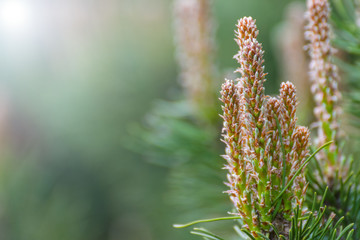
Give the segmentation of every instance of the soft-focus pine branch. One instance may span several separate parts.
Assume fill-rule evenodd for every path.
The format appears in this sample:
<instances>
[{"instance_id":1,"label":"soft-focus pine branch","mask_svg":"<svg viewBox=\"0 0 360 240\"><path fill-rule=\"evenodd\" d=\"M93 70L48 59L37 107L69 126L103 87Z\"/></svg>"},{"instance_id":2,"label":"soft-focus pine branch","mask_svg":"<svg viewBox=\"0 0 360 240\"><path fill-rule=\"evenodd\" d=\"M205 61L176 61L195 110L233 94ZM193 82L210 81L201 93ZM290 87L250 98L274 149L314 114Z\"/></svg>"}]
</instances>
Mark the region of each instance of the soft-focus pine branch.
<instances>
[{"instance_id":1,"label":"soft-focus pine branch","mask_svg":"<svg viewBox=\"0 0 360 240\"><path fill-rule=\"evenodd\" d=\"M218 128L221 123L218 116L220 108L214 86L218 73L214 58L216 46L214 36L216 27L213 17L212 0L174 0L174 41L176 49L176 58L179 68L179 78L183 93L169 101L158 101L147 115L144 126L134 128L131 134L137 137L129 145L135 151L139 151L149 162L169 168L169 175L166 181L170 187L165 196L167 206L172 210L171 215L176 216L175 221L187 221L198 216L209 217L220 214L225 209L231 208L225 194L220 194L227 189L223 184L225 177L221 168L223 163L218 159L223 147L218 140Z\"/></svg>"},{"instance_id":2,"label":"soft-focus pine branch","mask_svg":"<svg viewBox=\"0 0 360 240\"><path fill-rule=\"evenodd\" d=\"M313 104L312 95L310 89L310 82L308 79L308 68L309 60L307 54L304 50L305 41L304 32L305 20L304 16L305 10L305 4L299 1L295 1L288 4L288 5L285 9L284 19L274 33L274 39L273 37L274 46L278 53L276 56L278 60L278 67L281 74L281 80L285 82L289 80L296 86L298 99L299 99L301 104L297 108L299 121L305 124L310 124L313 120L310 114L312 112Z\"/></svg>"},{"instance_id":3,"label":"soft-focus pine branch","mask_svg":"<svg viewBox=\"0 0 360 240\"><path fill-rule=\"evenodd\" d=\"M357 63L360 50L360 30L358 24L358 17L357 13L359 9L357 4L351 0L331 1L332 12L331 17L334 27L335 37L332 41L335 45L343 51L348 54L345 61L337 58L337 62L345 73L343 81L338 83L347 91L343 92L345 106L344 111L346 117L342 124L349 123L353 126L347 126L351 133L350 137L344 138L344 135L339 135L338 127L330 127L328 132L338 139L338 151L332 152L337 159L337 165L333 165L331 156L319 159L313 167L318 171L309 171L307 176L312 190L322 194L329 183L330 190L326 197L325 202L328 206L328 214L335 213L339 216L345 216L344 220L344 224L355 223L354 231L354 239L360 239L360 232L358 229L360 225L359 211L360 199L359 197L360 193L359 183L360 177L358 158L356 153L360 135L357 129L360 115L359 109L360 103L357 99L360 92L360 86L358 80L360 76L359 72L360 68ZM347 148L353 157L347 157L342 154L344 148L343 145L347 145ZM332 174L328 175L329 168L323 168L324 165L330 164L335 167ZM331 41L327 40L327 46ZM326 19L329 20L328 14ZM337 124L331 125L336 126Z\"/></svg>"},{"instance_id":4,"label":"soft-focus pine branch","mask_svg":"<svg viewBox=\"0 0 360 240\"><path fill-rule=\"evenodd\" d=\"M187 99L194 115L203 122L208 122L212 123L217 122L216 99L214 84L218 74L215 62L215 42L214 38L215 30L215 26L212 14L211 0L176 0L174 4L174 10L175 22L174 26L175 32L175 42L178 64L180 67L180 82L184 88Z\"/></svg>"},{"instance_id":5,"label":"soft-focus pine branch","mask_svg":"<svg viewBox=\"0 0 360 240\"><path fill-rule=\"evenodd\" d=\"M310 56L309 77L312 84L311 88L314 98L315 103L314 114L316 118L314 125L317 130L317 135L314 142L318 147L329 141L334 140L334 142L329 149L319 154L317 157L324 173L322 180L332 189L335 184L335 175L345 176L347 169L341 168L341 164L345 160L340 145L340 115L342 112L340 105L341 95L338 89L339 77L337 66L333 63L335 50L330 44L331 38L331 32L329 20L330 12L330 7L327 0L308 0L306 16L307 22L305 36L309 43L307 47Z\"/></svg>"}]
</instances>

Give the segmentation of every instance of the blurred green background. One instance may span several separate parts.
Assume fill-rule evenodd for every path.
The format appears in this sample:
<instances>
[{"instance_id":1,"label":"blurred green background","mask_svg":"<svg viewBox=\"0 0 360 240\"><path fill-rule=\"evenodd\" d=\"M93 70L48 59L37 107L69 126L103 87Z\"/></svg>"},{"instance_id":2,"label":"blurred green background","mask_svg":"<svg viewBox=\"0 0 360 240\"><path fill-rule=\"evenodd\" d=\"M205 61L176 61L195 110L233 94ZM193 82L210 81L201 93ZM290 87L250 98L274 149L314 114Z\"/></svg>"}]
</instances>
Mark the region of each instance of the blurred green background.
<instances>
[{"instance_id":1,"label":"blurred green background","mask_svg":"<svg viewBox=\"0 0 360 240\"><path fill-rule=\"evenodd\" d=\"M155 99L171 99L174 89L181 89L177 80L178 71L174 58L172 19L172 1L166 0L0 0L0 176L0 240L107 240L196 239L185 231L172 229L175 219L173 206L169 205L167 199L169 169L148 163L145 156L129 150L126 143L135 137L129 133L134 124L141 125ZM232 57L238 49L233 39L236 20L243 16L254 16L260 30L259 41L264 43L266 70L270 73L266 84L268 93L278 89L279 77L276 54L272 47L272 32L283 17L283 9L290 0L214 0L214 11L217 23L217 63L222 71L233 71L238 65ZM222 78L218 83L219 90ZM224 214L230 209L224 209Z\"/></svg>"}]
</instances>

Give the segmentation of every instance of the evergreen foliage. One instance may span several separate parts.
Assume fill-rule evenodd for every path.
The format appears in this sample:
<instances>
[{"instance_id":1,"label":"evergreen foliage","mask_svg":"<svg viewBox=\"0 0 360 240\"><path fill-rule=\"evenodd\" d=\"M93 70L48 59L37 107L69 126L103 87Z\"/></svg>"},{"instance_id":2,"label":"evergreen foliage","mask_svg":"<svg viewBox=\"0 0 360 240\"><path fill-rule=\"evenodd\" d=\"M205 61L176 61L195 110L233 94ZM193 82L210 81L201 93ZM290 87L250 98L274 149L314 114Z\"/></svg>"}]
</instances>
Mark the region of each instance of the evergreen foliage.
<instances>
[{"instance_id":1,"label":"evergreen foliage","mask_svg":"<svg viewBox=\"0 0 360 240\"><path fill-rule=\"evenodd\" d=\"M174 226L180 228L208 222L216 222L224 226L230 220L234 221L236 236L221 237L204 228L195 228L190 232L207 240L239 239L244 240L322 240L360 239L360 185L360 173L356 158L352 160L351 147L345 149L344 145L349 139L345 138L341 128L347 121L339 121L347 112L351 114L349 122L359 128L360 106L360 28L359 3L349 0L334 0L330 3L326 0L308 0L306 17L308 21L305 33L310 60L310 82L315 104L313 108L316 120L311 129L297 125L296 109L298 105L295 86L291 82L281 83L279 96L266 96L264 88L265 77L262 45L257 40L258 30L252 17L241 18L237 24L236 41L240 49L235 58L240 65L238 71L242 76L235 81L225 80L221 92L223 126L222 139L226 146L224 158L226 162L224 169L228 171L227 179L228 193L233 204L232 216L199 220L187 224ZM204 21L209 25L194 24L189 31L177 31L181 69L188 100L183 102L163 102L149 117L148 130L142 135L150 153L157 153L152 158L155 162L171 167L173 188L172 195L182 209L194 209L187 217L200 214L207 217L229 207L224 198L214 196L215 192L205 189L223 189L219 184L223 179L217 156L220 148L216 135L219 124L212 118L217 109L215 105L206 105L206 101L214 95L212 84L214 74L209 74L214 64L207 62L204 68L191 62L213 59L212 47L214 42L202 39L207 34L210 38L209 22L208 10L195 13L197 20ZM206 0L187 0L186 4L195 4L197 9L210 6ZM332 43L346 53L346 59L335 60L335 49ZM207 48L196 49L189 47L192 37L198 46L202 40ZM194 17L183 13L178 15L177 23L184 21L183 17ZM172 155L174 160L170 163L162 160L162 156ZM310 130L317 129L314 140L310 145ZM346 74L339 74L335 61ZM357 142L360 138L354 133L351 141ZM332 28L336 34L336 38L332 39ZM197 26L201 34L195 35ZM203 76L205 89L201 89ZM309 145L314 146L310 155ZM189 32L190 36L178 36ZM190 81L193 74L196 81ZM205 114L198 109L203 110L210 114ZM198 185L198 189L190 188ZM340 80L340 76L347 80Z\"/></svg>"}]
</instances>

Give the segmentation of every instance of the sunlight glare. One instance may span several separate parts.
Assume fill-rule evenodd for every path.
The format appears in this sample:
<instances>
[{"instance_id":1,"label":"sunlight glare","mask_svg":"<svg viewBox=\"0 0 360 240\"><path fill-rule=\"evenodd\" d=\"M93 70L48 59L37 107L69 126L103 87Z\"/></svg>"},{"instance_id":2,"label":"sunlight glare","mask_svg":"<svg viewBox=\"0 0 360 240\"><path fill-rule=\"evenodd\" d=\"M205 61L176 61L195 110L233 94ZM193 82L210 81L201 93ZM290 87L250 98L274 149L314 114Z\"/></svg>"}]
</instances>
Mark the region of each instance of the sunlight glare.
<instances>
[{"instance_id":1,"label":"sunlight glare","mask_svg":"<svg viewBox=\"0 0 360 240\"><path fill-rule=\"evenodd\" d=\"M29 31L31 26L32 18L31 13L31 9L29 5L23 1L19 0L8 0L0 4L0 21L1 27L4 31L14 33L23 33Z\"/></svg>"}]
</instances>

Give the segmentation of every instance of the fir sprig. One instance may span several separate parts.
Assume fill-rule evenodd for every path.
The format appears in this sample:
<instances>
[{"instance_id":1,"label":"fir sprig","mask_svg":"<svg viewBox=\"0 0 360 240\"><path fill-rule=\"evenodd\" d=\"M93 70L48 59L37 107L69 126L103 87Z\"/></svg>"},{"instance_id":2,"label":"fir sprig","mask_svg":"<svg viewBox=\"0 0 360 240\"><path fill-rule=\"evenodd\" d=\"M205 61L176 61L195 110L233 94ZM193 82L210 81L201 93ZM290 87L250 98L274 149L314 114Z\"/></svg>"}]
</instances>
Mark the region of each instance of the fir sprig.
<instances>
[{"instance_id":1,"label":"fir sprig","mask_svg":"<svg viewBox=\"0 0 360 240\"><path fill-rule=\"evenodd\" d=\"M256 238L259 236L258 231L267 234L270 230L270 222L278 227L282 233L287 234L290 223L291 210L294 205L302 205L307 186L302 170L307 163L309 138L309 130L305 127L297 126L296 108L297 103L295 86L291 82L282 83L279 97L272 97L266 96L264 87L265 77L262 45L257 40L258 31L254 20L250 17L244 17L238 21L235 40L239 46L239 52L235 57L240 65L237 71L242 75L237 84L228 79L222 86L221 97L223 104L223 141L226 145L224 158L227 162L225 169L229 170L228 177L229 195L236 209L235 214L241 216L248 231ZM278 206L273 204L279 201Z\"/></svg>"}]
</instances>

